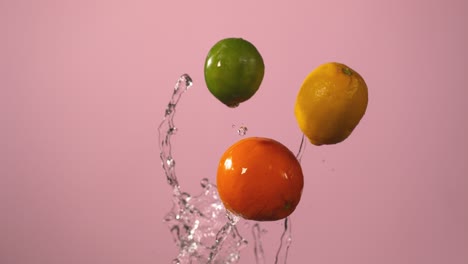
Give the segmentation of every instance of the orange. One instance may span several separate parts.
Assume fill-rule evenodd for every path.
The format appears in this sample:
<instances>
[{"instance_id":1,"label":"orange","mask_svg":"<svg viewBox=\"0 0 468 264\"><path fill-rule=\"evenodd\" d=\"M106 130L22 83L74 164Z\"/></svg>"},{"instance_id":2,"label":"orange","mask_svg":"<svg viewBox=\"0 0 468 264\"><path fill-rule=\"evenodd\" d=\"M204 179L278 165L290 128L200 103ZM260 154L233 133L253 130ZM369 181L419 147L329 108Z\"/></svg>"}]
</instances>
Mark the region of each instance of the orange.
<instances>
[{"instance_id":1,"label":"orange","mask_svg":"<svg viewBox=\"0 0 468 264\"><path fill-rule=\"evenodd\" d=\"M368 100L368 88L362 76L357 72L344 64L335 62L321 64L307 76L304 81L297 96L295 107L295 114L299 127L313 145L335 144L341 142L347 138L358 124L366 111Z\"/></svg>"},{"instance_id":2,"label":"orange","mask_svg":"<svg viewBox=\"0 0 468 264\"><path fill-rule=\"evenodd\" d=\"M282 144L272 139L257 137L243 139L234 144L225 151L220 160L217 173L217 184L219 195L226 209L235 214L249 220L266 221L273 221L287 217L294 211L300 200L303 188L303 175L301 166L294 154Z\"/></svg>"}]
</instances>

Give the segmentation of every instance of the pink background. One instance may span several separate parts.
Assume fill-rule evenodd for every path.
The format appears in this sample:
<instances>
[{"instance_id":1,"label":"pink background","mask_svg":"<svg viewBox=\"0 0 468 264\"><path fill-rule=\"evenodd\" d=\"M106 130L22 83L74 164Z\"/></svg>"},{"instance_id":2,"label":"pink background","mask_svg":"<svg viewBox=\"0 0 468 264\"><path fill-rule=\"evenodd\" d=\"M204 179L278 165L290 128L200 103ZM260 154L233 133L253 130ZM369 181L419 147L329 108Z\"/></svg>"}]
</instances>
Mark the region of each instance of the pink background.
<instances>
[{"instance_id":1,"label":"pink background","mask_svg":"<svg viewBox=\"0 0 468 264\"><path fill-rule=\"evenodd\" d=\"M304 77L320 63L339 60L360 72L368 83L370 100L367 113L350 138L339 145L316 147L308 145L302 161L306 182L302 201L293 216L293 240L288 263L355 264L468 263L468 139L467 108L468 84L468 2L461 0L439 1L377 1L369 0L347 1L178 1L0 1L0 264L48 263L169 263L177 252L162 218L170 209L170 193L160 165L156 131L176 79L187 71L196 84L182 99L176 119L179 132L175 138L174 151L179 179L186 191L199 191L199 181L203 176L214 180L218 159L225 148L239 138L232 126L247 125L249 136L265 136L279 140L296 152L301 136L293 115L295 96ZM265 58L266 72L262 86L255 96L235 110L226 108L209 94L203 79L203 63L209 48L219 39L233 36L246 38L255 44ZM273 262L272 256L278 237L274 231L281 228L279 223L270 223L267 264ZM249 248L241 263L253 263Z\"/></svg>"}]
</instances>

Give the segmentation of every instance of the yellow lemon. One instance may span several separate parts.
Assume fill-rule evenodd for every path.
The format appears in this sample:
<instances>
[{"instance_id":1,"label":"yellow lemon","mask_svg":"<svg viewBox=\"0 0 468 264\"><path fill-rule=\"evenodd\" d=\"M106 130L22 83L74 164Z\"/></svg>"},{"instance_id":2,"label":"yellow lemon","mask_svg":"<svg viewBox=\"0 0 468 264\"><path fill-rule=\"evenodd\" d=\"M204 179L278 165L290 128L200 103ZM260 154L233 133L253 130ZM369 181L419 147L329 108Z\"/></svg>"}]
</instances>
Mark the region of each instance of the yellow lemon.
<instances>
[{"instance_id":1,"label":"yellow lemon","mask_svg":"<svg viewBox=\"0 0 468 264\"><path fill-rule=\"evenodd\" d=\"M349 67L343 64L335 62L329 62L321 65L311 72L305 79L297 96L295 107L295 114L299 127L312 144L316 145L333 144L341 142L347 138L358 124L365 113L368 102L368 88L363 78L355 71Z\"/></svg>"}]
</instances>

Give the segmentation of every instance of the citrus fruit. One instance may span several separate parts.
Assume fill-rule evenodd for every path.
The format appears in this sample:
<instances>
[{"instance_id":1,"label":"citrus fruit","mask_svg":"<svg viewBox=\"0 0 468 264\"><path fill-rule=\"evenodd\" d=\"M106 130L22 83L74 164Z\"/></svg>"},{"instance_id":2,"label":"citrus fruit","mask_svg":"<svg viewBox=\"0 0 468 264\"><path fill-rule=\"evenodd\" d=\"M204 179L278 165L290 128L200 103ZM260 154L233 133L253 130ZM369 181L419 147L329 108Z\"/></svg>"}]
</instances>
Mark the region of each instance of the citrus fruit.
<instances>
[{"instance_id":1,"label":"citrus fruit","mask_svg":"<svg viewBox=\"0 0 468 264\"><path fill-rule=\"evenodd\" d=\"M262 57L254 45L248 41L241 38L227 38L219 41L210 49L206 58L204 66L204 75L206 84L210 92L220 101L224 104L230 107L236 107L241 103L251 98L258 90L263 79L264 73L264 63Z\"/></svg>"},{"instance_id":2,"label":"citrus fruit","mask_svg":"<svg viewBox=\"0 0 468 264\"><path fill-rule=\"evenodd\" d=\"M220 198L227 210L246 219L261 221L273 221L287 217L294 211L300 200L303 187L303 176L300 164L294 154L284 145L272 139L257 137L251 137L240 140L227 149L220 159L217 174L217 185Z\"/></svg>"},{"instance_id":3,"label":"citrus fruit","mask_svg":"<svg viewBox=\"0 0 468 264\"><path fill-rule=\"evenodd\" d=\"M316 145L333 144L341 142L347 138L358 124L365 113L368 102L368 88L363 78L355 71L349 67L343 64L335 62L321 64L307 76L303 82L296 99L295 108L295 114L299 127L312 144Z\"/></svg>"}]
</instances>

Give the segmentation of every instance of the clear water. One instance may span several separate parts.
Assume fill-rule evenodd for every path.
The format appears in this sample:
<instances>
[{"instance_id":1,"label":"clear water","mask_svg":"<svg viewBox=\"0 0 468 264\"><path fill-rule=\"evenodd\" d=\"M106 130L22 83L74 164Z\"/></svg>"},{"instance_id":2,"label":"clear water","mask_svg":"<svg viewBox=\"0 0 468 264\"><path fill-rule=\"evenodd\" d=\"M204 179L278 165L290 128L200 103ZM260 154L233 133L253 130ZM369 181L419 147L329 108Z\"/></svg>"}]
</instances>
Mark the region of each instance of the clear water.
<instances>
[{"instance_id":1,"label":"clear water","mask_svg":"<svg viewBox=\"0 0 468 264\"><path fill-rule=\"evenodd\" d=\"M240 126L237 131L237 133L241 136L245 136L248 130L246 126Z\"/></svg>"},{"instance_id":2,"label":"clear water","mask_svg":"<svg viewBox=\"0 0 468 264\"><path fill-rule=\"evenodd\" d=\"M174 116L176 112L176 107L181 97L193 84L192 80L189 75L183 74L176 82L172 95L164 113L164 117L158 128L160 156L163 170L167 181L173 192L172 200L173 206L170 212L164 217L164 221L167 225L174 241L179 250L178 254L171 263L178 264L205 263L210 264L239 263L241 250L247 247L248 242L240 233L238 228L239 218L226 210L219 198L216 186L205 178L200 181L201 189L200 194L192 195L181 190L176 174L176 165L171 146L171 137L178 132L174 122ZM275 263L286 263L289 248L292 241L291 220L287 217L284 221L283 230L280 240L280 244L275 257ZM267 231L261 227L260 223L256 222L251 226L253 241L253 248L256 264L266 264L262 241L262 237ZM248 130L246 126L242 125L236 129L239 136L245 136ZM305 145L303 136L297 157L300 161Z\"/></svg>"}]
</instances>

